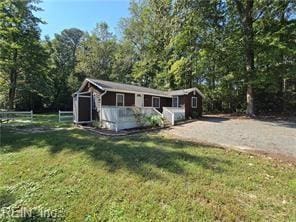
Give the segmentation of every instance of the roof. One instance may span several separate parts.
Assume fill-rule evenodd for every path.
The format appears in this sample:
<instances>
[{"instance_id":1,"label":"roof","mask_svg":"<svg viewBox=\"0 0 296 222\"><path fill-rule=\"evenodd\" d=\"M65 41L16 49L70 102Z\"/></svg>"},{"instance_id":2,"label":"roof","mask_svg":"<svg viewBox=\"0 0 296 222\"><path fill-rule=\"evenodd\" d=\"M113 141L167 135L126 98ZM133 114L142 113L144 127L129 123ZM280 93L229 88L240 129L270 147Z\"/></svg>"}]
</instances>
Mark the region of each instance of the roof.
<instances>
[{"instance_id":1,"label":"roof","mask_svg":"<svg viewBox=\"0 0 296 222\"><path fill-rule=\"evenodd\" d=\"M168 91L168 94L172 96L186 95L192 92L197 91L199 95L200 94L204 99L205 97L200 91L198 88L194 87L195 88L182 89L178 90Z\"/></svg>"},{"instance_id":2,"label":"roof","mask_svg":"<svg viewBox=\"0 0 296 222\"><path fill-rule=\"evenodd\" d=\"M101 80L86 78L83 83L79 90L80 91L84 88L87 82L91 83L100 89L104 91L122 92L131 93L143 93L145 94L158 96L165 97L171 97L175 95L185 95L196 90L204 99L204 95L196 88L185 89L172 91L164 91L145 87L133 85L114 82L103 80Z\"/></svg>"}]
</instances>

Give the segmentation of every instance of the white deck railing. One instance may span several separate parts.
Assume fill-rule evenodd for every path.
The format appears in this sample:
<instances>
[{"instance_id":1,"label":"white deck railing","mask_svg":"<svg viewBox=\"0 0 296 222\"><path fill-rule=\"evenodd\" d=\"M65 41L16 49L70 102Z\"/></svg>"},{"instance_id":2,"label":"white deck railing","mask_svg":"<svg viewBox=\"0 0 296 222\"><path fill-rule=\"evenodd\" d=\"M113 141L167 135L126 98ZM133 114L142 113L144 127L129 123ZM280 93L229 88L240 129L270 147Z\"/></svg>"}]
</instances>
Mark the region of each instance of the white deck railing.
<instances>
[{"instance_id":1,"label":"white deck railing","mask_svg":"<svg viewBox=\"0 0 296 222\"><path fill-rule=\"evenodd\" d=\"M73 111L60 111L59 109L59 122L60 122L67 120L71 120L69 119L73 120Z\"/></svg>"},{"instance_id":2,"label":"white deck railing","mask_svg":"<svg viewBox=\"0 0 296 222\"><path fill-rule=\"evenodd\" d=\"M117 131L123 129L130 128L139 127L143 125L143 118L146 116L156 115L160 115L161 117L161 113L156 110L155 108L151 107L126 107L106 106L102 106L102 110L101 119L103 126L110 128Z\"/></svg>"},{"instance_id":3,"label":"white deck railing","mask_svg":"<svg viewBox=\"0 0 296 222\"><path fill-rule=\"evenodd\" d=\"M24 117L28 119L32 122L33 120L33 112L32 110L30 111L0 111L0 121L3 122L11 120L14 120L18 118L24 118Z\"/></svg>"},{"instance_id":4,"label":"white deck railing","mask_svg":"<svg viewBox=\"0 0 296 222\"><path fill-rule=\"evenodd\" d=\"M170 125L175 125L176 120L177 121L184 120L185 118L185 109L180 107L163 107L163 117L168 121L172 124Z\"/></svg>"}]
</instances>

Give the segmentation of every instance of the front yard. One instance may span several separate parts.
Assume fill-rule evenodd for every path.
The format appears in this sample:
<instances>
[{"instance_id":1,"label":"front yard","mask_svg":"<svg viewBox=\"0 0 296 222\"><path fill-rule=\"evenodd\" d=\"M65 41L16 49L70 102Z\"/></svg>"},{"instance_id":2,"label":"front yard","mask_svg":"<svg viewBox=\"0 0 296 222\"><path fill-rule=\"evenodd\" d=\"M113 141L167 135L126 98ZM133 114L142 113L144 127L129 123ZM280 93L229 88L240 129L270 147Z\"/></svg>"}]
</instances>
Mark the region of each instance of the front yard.
<instances>
[{"instance_id":1,"label":"front yard","mask_svg":"<svg viewBox=\"0 0 296 222\"><path fill-rule=\"evenodd\" d=\"M22 207L54 210L59 212L58 216L61 220L74 221L159 221L236 220L265 220L284 221L296 219L296 168L293 164L277 162L267 158L254 156L233 151L199 146L154 134L138 134L131 136L115 138L98 136L64 124L62 128L54 128L60 125L43 121L47 118L43 116L35 127L47 126L48 130L32 131L30 127L2 127L2 134L0 152L0 209L8 207L18 209ZM37 210L35 219L43 221Z\"/></svg>"}]
</instances>

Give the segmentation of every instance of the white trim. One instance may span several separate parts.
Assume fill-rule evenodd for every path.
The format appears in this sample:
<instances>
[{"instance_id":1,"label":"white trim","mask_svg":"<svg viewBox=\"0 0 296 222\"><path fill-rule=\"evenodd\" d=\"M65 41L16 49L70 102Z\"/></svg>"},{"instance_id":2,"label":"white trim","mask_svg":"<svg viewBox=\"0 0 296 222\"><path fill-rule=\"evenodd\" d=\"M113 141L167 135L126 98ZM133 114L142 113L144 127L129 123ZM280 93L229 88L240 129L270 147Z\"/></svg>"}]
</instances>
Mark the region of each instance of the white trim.
<instances>
[{"instance_id":1,"label":"white trim","mask_svg":"<svg viewBox=\"0 0 296 222\"><path fill-rule=\"evenodd\" d=\"M198 88L194 87L196 88L194 88L203 99L205 98L204 94L202 93L201 92Z\"/></svg>"},{"instance_id":2,"label":"white trim","mask_svg":"<svg viewBox=\"0 0 296 222\"><path fill-rule=\"evenodd\" d=\"M90 96L79 95L81 94L85 94L87 93L85 92L80 93L79 91L73 94L76 95L77 95L77 110L76 108L77 112L75 118L77 118L77 120L74 120L74 123L91 123L92 121L92 96L91 92L86 92L89 93L90 93ZM79 98L89 98L90 100L90 121L79 121ZM74 98L73 101L74 103Z\"/></svg>"},{"instance_id":3,"label":"white trim","mask_svg":"<svg viewBox=\"0 0 296 222\"><path fill-rule=\"evenodd\" d=\"M100 93L100 111L99 109L100 115L100 121L99 119L101 126L102 124L102 114L103 100L103 94L104 96L107 92L108 91L104 91L101 95Z\"/></svg>"},{"instance_id":4,"label":"white trim","mask_svg":"<svg viewBox=\"0 0 296 222\"><path fill-rule=\"evenodd\" d=\"M179 96L172 96L172 107L179 107ZM177 106L173 106L173 99L176 98L177 98Z\"/></svg>"},{"instance_id":5,"label":"white trim","mask_svg":"<svg viewBox=\"0 0 296 222\"><path fill-rule=\"evenodd\" d=\"M78 95L80 96L78 97L85 98L90 98L91 96Z\"/></svg>"},{"instance_id":6,"label":"white trim","mask_svg":"<svg viewBox=\"0 0 296 222\"><path fill-rule=\"evenodd\" d=\"M79 123L79 92L77 95L77 120L74 122Z\"/></svg>"},{"instance_id":7,"label":"white trim","mask_svg":"<svg viewBox=\"0 0 296 222\"><path fill-rule=\"evenodd\" d=\"M153 106L152 109L161 116L163 117L163 114L155 108Z\"/></svg>"},{"instance_id":8,"label":"white trim","mask_svg":"<svg viewBox=\"0 0 296 222\"><path fill-rule=\"evenodd\" d=\"M197 108L197 98L198 97L195 96L191 97L191 108ZM196 99L196 106L193 106L193 99Z\"/></svg>"},{"instance_id":9,"label":"white trim","mask_svg":"<svg viewBox=\"0 0 296 222\"><path fill-rule=\"evenodd\" d=\"M192 92L197 91L198 94L204 99L205 97L203 93L201 93L201 92L198 88L194 87L194 88L187 89L183 89L184 92L179 92L175 94L172 94L171 97L174 96L178 96L187 95ZM173 93L171 92L169 91L169 93ZM188 92L185 92L186 91Z\"/></svg>"},{"instance_id":10,"label":"white trim","mask_svg":"<svg viewBox=\"0 0 296 222\"><path fill-rule=\"evenodd\" d=\"M78 91L79 92L86 86L87 82L89 82L97 87L102 90L106 90L104 88L97 84L93 81L87 78L86 78L83 82Z\"/></svg>"},{"instance_id":11,"label":"white trim","mask_svg":"<svg viewBox=\"0 0 296 222\"><path fill-rule=\"evenodd\" d=\"M92 107L92 103L93 97L91 92L90 99L90 121L92 122L93 121L92 118L92 111L93 113Z\"/></svg>"},{"instance_id":12,"label":"white trim","mask_svg":"<svg viewBox=\"0 0 296 222\"><path fill-rule=\"evenodd\" d=\"M87 79L88 81L99 88L99 89L104 90L105 90L105 89L93 81L89 79Z\"/></svg>"},{"instance_id":13,"label":"white trim","mask_svg":"<svg viewBox=\"0 0 296 222\"><path fill-rule=\"evenodd\" d=\"M89 94L90 92L89 91L83 92L78 91L72 94L72 96L74 96L78 94L82 95L85 94Z\"/></svg>"},{"instance_id":14,"label":"white trim","mask_svg":"<svg viewBox=\"0 0 296 222\"><path fill-rule=\"evenodd\" d=\"M125 95L121 93L116 93L116 107L124 107L125 105ZM123 97L123 106L118 106L117 104L118 100L117 102L117 97L118 95L122 95Z\"/></svg>"},{"instance_id":15,"label":"white trim","mask_svg":"<svg viewBox=\"0 0 296 222\"><path fill-rule=\"evenodd\" d=\"M151 104L153 108L160 108L160 97L158 97L152 96L152 104ZM159 99L159 106L158 107L154 107L153 104L153 100L154 98Z\"/></svg>"}]
</instances>

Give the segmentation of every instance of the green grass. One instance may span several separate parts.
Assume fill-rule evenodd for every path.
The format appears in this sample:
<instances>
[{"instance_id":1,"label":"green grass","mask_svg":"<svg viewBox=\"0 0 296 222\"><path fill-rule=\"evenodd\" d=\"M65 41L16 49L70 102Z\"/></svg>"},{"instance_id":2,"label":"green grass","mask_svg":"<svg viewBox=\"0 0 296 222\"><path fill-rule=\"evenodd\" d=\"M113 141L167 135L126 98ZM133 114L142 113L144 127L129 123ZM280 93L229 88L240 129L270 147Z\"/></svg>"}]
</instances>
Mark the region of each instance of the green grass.
<instances>
[{"instance_id":1,"label":"green grass","mask_svg":"<svg viewBox=\"0 0 296 222\"><path fill-rule=\"evenodd\" d=\"M54 121L55 116L49 116L51 121L46 122L47 116L39 116L33 126L64 127L59 130L40 133L32 133L27 125L28 133L19 132L17 127L3 127L0 154L0 207L10 206L15 207L24 206L28 208L40 207L46 209L60 210L63 217L66 221L200 221L204 220L249 221L259 220L292 221L296 219L295 209L296 183L296 171L294 165L274 161L267 158L254 156L237 152L220 149L203 147L155 134L138 134L133 136L117 138L102 137L74 128L69 124L60 125Z\"/></svg>"}]
</instances>

